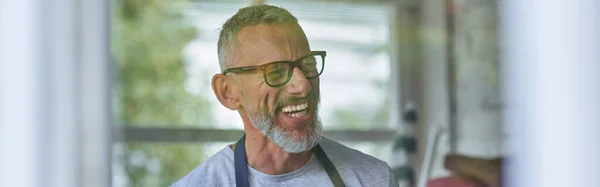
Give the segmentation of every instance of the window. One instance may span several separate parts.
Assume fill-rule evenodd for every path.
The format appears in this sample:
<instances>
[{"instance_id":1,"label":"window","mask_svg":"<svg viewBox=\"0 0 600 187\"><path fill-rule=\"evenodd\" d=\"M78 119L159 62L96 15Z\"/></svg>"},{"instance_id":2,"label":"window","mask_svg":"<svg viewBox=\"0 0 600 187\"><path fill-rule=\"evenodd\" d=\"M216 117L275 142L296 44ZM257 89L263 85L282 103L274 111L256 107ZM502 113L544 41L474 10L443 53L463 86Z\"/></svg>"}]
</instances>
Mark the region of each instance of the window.
<instances>
[{"instance_id":1,"label":"window","mask_svg":"<svg viewBox=\"0 0 600 187\"><path fill-rule=\"evenodd\" d=\"M236 111L231 111L220 105L212 91L210 77L219 71L216 46L221 25L240 8L247 6L246 1L199 1L189 2L152 0L141 2L124 0L114 3L113 24L113 54L118 64L118 79L114 96L117 127L123 129L123 136L113 147L115 160L113 170L114 186L164 186L173 183L210 156L234 141L241 135L243 125ZM268 3L286 8L298 18L309 40L312 50L323 50L327 52L325 72L321 75L321 106L319 114L323 121L325 135L348 146L387 161L390 154L394 123L388 117L391 96L389 91L391 64L387 47L389 39L388 9L382 5L351 5L338 3L273 1Z\"/></svg>"}]
</instances>

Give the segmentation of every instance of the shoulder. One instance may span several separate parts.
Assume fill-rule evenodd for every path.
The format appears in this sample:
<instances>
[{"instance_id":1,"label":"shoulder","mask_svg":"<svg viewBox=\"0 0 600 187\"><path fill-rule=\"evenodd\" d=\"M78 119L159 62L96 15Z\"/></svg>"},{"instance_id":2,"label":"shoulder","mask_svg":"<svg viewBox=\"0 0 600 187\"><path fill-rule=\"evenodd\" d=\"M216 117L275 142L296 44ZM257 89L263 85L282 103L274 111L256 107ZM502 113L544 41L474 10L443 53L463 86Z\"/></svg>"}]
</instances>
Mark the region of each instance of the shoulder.
<instances>
[{"instance_id":1,"label":"shoulder","mask_svg":"<svg viewBox=\"0 0 600 187\"><path fill-rule=\"evenodd\" d=\"M345 180L352 180L362 185L370 186L383 184L384 186L388 186L392 176L391 170L388 164L383 161L359 151L345 146L339 143L326 138L323 138L320 144L326 154L333 163Z\"/></svg>"},{"instance_id":2,"label":"shoulder","mask_svg":"<svg viewBox=\"0 0 600 187\"><path fill-rule=\"evenodd\" d=\"M233 152L228 146L223 149L203 162L203 163L194 169L189 173L171 186L172 187L185 187L208 186L230 186L231 182L235 180L234 167Z\"/></svg>"}]
</instances>

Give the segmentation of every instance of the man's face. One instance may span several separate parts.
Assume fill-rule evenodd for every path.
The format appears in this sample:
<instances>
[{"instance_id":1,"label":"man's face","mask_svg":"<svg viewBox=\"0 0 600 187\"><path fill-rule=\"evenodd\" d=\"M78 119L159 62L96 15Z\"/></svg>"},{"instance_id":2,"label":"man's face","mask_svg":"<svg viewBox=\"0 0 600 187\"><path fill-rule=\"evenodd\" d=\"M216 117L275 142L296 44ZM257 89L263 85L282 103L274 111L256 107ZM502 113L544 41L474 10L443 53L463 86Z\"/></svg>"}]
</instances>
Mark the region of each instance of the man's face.
<instances>
[{"instance_id":1,"label":"man's face","mask_svg":"<svg viewBox=\"0 0 600 187\"><path fill-rule=\"evenodd\" d=\"M272 141L292 153L305 151L315 146L320 140L320 133L321 125L317 113L319 98L319 77L307 79L300 69L294 67L292 75L288 83L277 87L268 86L260 70L253 74L242 74L236 75L239 82L242 95L242 106L239 111L243 118L247 117L251 123ZM255 66L277 61L294 61L310 53L308 42L300 27L296 24L281 24L279 25L258 25L245 27L238 34L238 43L235 53L235 67L250 66Z\"/></svg>"}]
</instances>

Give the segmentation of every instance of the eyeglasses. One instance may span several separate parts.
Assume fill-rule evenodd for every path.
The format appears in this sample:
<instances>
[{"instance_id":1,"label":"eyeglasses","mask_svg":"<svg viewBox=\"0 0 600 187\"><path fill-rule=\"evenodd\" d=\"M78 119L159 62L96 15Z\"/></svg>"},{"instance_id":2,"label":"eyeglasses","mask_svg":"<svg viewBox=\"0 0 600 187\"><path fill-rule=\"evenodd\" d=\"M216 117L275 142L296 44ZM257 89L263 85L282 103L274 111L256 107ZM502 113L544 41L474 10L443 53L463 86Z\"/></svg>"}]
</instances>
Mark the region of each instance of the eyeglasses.
<instances>
[{"instance_id":1,"label":"eyeglasses","mask_svg":"<svg viewBox=\"0 0 600 187\"><path fill-rule=\"evenodd\" d=\"M258 69L262 70L263 76L265 81L269 86L274 87L280 86L286 84L291 78L292 73L294 68L297 67L301 70L307 79L311 79L319 76L323 72L326 53L325 51L313 51L309 54L295 61L278 61L265 64L258 66L251 66L231 68L224 70L223 74L230 73L240 73L252 71Z\"/></svg>"}]
</instances>

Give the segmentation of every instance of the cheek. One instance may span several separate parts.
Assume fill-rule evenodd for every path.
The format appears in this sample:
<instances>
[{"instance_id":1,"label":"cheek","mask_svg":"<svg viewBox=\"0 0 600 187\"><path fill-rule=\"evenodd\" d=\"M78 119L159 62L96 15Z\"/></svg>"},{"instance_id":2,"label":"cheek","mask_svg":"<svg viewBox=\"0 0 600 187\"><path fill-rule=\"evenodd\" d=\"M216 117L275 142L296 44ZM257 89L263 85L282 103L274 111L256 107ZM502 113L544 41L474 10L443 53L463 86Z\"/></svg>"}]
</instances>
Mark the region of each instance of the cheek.
<instances>
[{"instance_id":1,"label":"cheek","mask_svg":"<svg viewBox=\"0 0 600 187\"><path fill-rule=\"evenodd\" d=\"M244 87L243 92L244 94L242 95L244 106L248 109L256 112L256 110L262 108L262 104L261 101L262 101L261 97L261 93L257 92L257 90L250 87Z\"/></svg>"},{"instance_id":2,"label":"cheek","mask_svg":"<svg viewBox=\"0 0 600 187\"><path fill-rule=\"evenodd\" d=\"M269 112L273 112L273 114L277 113L276 109L277 105L281 98L281 93L282 93L279 89L271 88L272 89L271 91L266 93L266 99L265 104L267 104Z\"/></svg>"},{"instance_id":3,"label":"cheek","mask_svg":"<svg viewBox=\"0 0 600 187\"><path fill-rule=\"evenodd\" d=\"M318 77L316 78L315 78L311 80L310 81L312 88L312 90L310 90L318 93L320 88L320 81Z\"/></svg>"},{"instance_id":4,"label":"cheek","mask_svg":"<svg viewBox=\"0 0 600 187\"><path fill-rule=\"evenodd\" d=\"M249 102L252 103L255 108L261 110L260 112L268 112L270 113L274 111L274 107L276 103L277 93L270 88L265 88L262 86L257 86L259 87L250 88L246 91L249 95Z\"/></svg>"}]
</instances>

